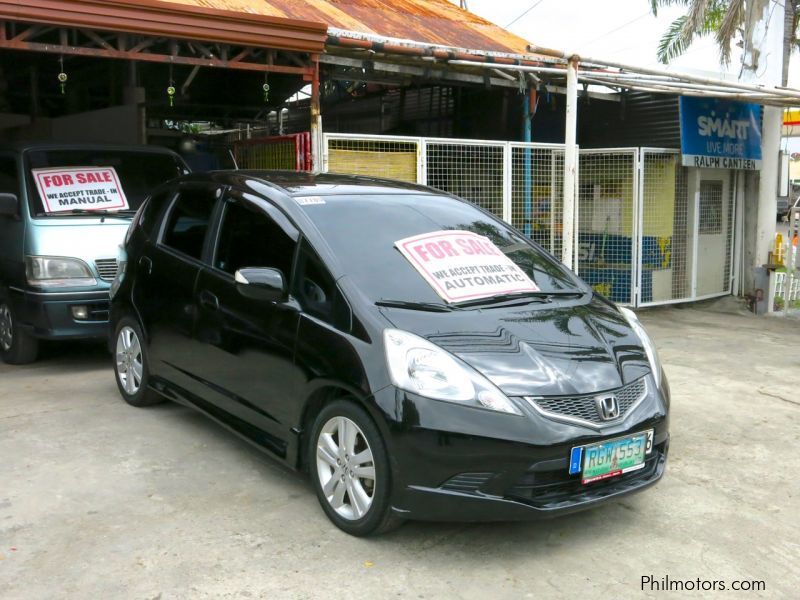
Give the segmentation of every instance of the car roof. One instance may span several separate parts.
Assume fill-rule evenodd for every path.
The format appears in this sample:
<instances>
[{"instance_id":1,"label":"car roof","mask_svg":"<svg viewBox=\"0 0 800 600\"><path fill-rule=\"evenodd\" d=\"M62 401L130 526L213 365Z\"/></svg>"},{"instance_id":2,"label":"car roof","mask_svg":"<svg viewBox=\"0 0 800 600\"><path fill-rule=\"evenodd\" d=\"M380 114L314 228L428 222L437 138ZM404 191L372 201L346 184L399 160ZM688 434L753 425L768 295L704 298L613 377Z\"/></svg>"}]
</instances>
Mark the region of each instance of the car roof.
<instances>
[{"instance_id":1,"label":"car roof","mask_svg":"<svg viewBox=\"0 0 800 600\"><path fill-rule=\"evenodd\" d=\"M127 145L111 144L89 143L47 142L20 141L8 143L0 144L0 151L12 151L17 152L47 150L89 150L123 152L141 152L161 154L175 155L176 153L169 149L160 146L135 144Z\"/></svg>"},{"instance_id":2,"label":"car roof","mask_svg":"<svg viewBox=\"0 0 800 600\"><path fill-rule=\"evenodd\" d=\"M260 180L280 189L289 196L340 196L374 194L431 194L444 193L425 186L393 180L362 176L324 173L314 173L298 171L264 170L226 170L224 171L215 171L205 174L199 173L185 176L184 180L208 180L209 176L213 179L235 185L242 177Z\"/></svg>"}]
</instances>

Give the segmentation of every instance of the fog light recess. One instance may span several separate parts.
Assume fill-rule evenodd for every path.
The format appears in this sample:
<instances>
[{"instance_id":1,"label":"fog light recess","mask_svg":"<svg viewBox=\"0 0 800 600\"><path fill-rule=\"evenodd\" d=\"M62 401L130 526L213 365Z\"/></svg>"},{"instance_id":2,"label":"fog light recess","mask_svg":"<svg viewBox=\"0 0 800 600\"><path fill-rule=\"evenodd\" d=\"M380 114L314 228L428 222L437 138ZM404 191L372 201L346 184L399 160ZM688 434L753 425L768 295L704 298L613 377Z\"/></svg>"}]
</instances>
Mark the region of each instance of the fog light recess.
<instances>
[{"instance_id":1,"label":"fog light recess","mask_svg":"<svg viewBox=\"0 0 800 600\"><path fill-rule=\"evenodd\" d=\"M89 314L88 307L83 305L77 306L72 306L71 311L72 311L72 315L75 320L88 320Z\"/></svg>"}]
</instances>

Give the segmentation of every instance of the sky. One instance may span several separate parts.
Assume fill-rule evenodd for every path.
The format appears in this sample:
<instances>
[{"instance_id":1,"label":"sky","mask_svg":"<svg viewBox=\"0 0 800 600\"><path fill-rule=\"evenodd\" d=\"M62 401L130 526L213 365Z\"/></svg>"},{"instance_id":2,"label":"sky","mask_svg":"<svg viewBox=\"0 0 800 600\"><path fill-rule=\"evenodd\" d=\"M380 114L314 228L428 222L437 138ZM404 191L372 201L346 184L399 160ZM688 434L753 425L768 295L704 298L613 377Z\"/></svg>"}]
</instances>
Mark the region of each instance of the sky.
<instances>
[{"instance_id":1,"label":"sky","mask_svg":"<svg viewBox=\"0 0 800 600\"><path fill-rule=\"evenodd\" d=\"M658 42L673 20L685 12L685 7L679 6L660 7L656 18L650 11L650 0L466 0L469 10L540 46L558 49L585 56L647 67L662 67L656 57ZM701 70L712 76L725 74L726 69L720 66L717 48L712 36L696 39L684 55L671 62L670 67L680 71ZM790 87L800 87L800 56L795 51L790 68ZM729 70L738 73L741 54L735 46ZM789 144L791 151L800 151L800 138L794 138ZM457 5L459 0L450 0Z\"/></svg>"}]
</instances>

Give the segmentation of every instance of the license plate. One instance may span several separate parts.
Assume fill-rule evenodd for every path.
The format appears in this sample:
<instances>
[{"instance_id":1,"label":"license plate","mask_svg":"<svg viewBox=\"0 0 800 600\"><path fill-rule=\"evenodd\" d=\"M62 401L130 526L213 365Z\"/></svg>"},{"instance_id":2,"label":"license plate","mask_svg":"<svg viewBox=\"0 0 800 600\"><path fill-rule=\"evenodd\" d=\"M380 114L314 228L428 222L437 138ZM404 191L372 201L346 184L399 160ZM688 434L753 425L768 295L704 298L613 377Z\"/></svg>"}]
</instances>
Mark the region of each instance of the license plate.
<instances>
[{"instance_id":1,"label":"license plate","mask_svg":"<svg viewBox=\"0 0 800 600\"><path fill-rule=\"evenodd\" d=\"M601 480L643 468L648 447L648 439L653 433L649 431L628 437L610 440L597 444L583 447L582 483L585 484Z\"/></svg>"}]
</instances>

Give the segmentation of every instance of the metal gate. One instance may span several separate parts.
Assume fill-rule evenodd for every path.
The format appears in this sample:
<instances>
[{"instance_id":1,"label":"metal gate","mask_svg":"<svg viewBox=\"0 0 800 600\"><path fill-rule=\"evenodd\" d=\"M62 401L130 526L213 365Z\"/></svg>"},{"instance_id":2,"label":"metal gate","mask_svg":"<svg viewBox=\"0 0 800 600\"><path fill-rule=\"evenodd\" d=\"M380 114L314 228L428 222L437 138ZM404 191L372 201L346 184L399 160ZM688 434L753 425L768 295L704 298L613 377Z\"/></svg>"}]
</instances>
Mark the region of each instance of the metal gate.
<instances>
[{"instance_id":1,"label":"metal gate","mask_svg":"<svg viewBox=\"0 0 800 600\"><path fill-rule=\"evenodd\" d=\"M734 274L734 239L737 223L735 177L732 171L693 169L682 166L678 150L641 148L639 161L641 194L638 221L638 237L640 260L638 266L639 295L636 306L658 305L706 299L731 294Z\"/></svg>"},{"instance_id":2,"label":"metal gate","mask_svg":"<svg viewBox=\"0 0 800 600\"><path fill-rule=\"evenodd\" d=\"M310 132L275 136L269 136L233 141L233 151L239 168L250 169L275 169L308 171L313 169Z\"/></svg>"},{"instance_id":3,"label":"metal gate","mask_svg":"<svg viewBox=\"0 0 800 600\"><path fill-rule=\"evenodd\" d=\"M637 163L639 149L633 148L579 150L578 205L579 224L578 231L578 266L581 277L602 295L618 303L632 305L636 300L636 266L638 253L636 220L638 192Z\"/></svg>"},{"instance_id":4,"label":"metal gate","mask_svg":"<svg viewBox=\"0 0 800 600\"><path fill-rule=\"evenodd\" d=\"M710 172L682 167L678 150L651 148L580 149L576 196L576 271L599 293L622 305L645 306L689 301L729 294L732 290L734 238L736 229L735 180L728 172ZM467 199L507 221L560 259L562 250L564 145L416 137L324 134L324 167L326 171L386 177L435 187Z\"/></svg>"}]
</instances>

